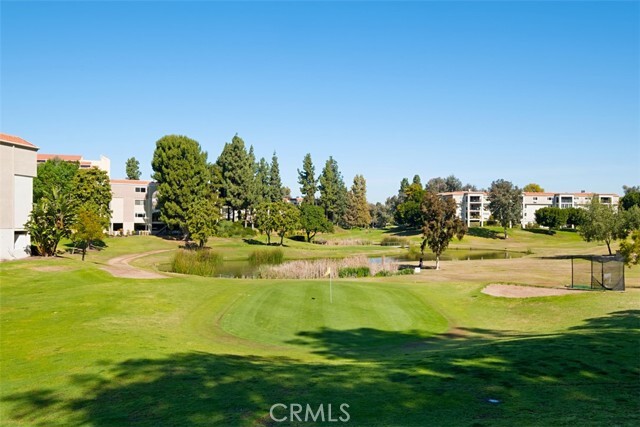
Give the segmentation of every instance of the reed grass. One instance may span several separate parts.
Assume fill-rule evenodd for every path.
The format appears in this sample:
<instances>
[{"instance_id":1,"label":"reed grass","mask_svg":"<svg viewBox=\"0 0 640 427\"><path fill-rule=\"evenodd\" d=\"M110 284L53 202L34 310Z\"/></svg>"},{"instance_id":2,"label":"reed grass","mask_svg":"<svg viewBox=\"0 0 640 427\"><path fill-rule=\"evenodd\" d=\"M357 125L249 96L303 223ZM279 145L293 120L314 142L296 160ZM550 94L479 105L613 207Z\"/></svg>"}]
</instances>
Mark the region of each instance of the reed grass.
<instances>
[{"instance_id":1,"label":"reed grass","mask_svg":"<svg viewBox=\"0 0 640 427\"><path fill-rule=\"evenodd\" d=\"M217 267L222 263L223 259L222 254L205 249L200 250L181 250L176 252L171 264L171 271L176 273L206 276L214 276Z\"/></svg>"},{"instance_id":2,"label":"reed grass","mask_svg":"<svg viewBox=\"0 0 640 427\"><path fill-rule=\"evenodd\" d=\"M261 278L272 279L314 279L326 277L329 270L334 278L338 276L338 272L342 269L349 268L365 268L369 270L369 275L373 276L382 270L387 271L391 274L395 274L398 270L398 264L393 262L381 263L371 263L366 256L362 255L340 259L298 260L284 263L280 265L264 265L260 267L259 274Z\"/></svg>"},{"instance_id":3,"label":"reed grass","mask_svg":"<svg viewBox=\"0 0 640 427\"><path fill-rule=\"evenodd\" d=\"M266 264L276 265L282 263L284 259L284 252L280 249L271 249L267 250L257 250L252 252L249 256L249 263L254 266Z\"/></svg>"}]
</instances>

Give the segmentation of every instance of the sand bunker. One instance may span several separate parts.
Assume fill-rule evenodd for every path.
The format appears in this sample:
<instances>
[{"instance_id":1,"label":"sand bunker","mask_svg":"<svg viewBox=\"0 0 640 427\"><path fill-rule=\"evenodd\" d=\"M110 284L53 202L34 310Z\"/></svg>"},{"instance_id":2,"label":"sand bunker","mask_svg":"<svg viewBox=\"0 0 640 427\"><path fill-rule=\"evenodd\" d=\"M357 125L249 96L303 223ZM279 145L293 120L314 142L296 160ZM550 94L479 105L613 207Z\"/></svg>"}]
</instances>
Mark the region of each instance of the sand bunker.
<instances>
[{"instance_id":1,"label":"sand bunker","mask_svg":"<svg viewBox=\"0 0 640 427\"><path fill-rule=\"evenodd\" d=\"M558 296L570 294L574 294L582 291L573 290L549 288L522 286L499 284L490 284L484 288L481 292L491 296L511 298L524 298L535 297Z\"/></svg>"}]
</instances>

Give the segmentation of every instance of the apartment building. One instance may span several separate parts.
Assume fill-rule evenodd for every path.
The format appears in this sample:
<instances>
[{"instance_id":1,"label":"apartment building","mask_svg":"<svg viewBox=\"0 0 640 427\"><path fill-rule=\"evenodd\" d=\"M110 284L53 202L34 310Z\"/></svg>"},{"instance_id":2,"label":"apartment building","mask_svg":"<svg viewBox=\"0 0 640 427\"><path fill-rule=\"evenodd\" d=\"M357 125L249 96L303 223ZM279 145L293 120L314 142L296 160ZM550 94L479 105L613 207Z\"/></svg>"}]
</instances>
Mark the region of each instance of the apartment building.
<instances>
[{"instance_id":1,"label":"apartment building","mask_svg":"<svg viewBox=\"0 0 640 427\"><path fill-rule=\"evenodd\" d=\"M113 179L110 181L112 192L112 200L110 206L112 214L109 233L114 235L121 234L149 234L160 229L163 225L158 218L158 213L155 208L157 203L155 196L156 188L156 183L152 181L141 180Z\"/></svg>"},{"instance_id":2,"label":"apartment building","mask_svg":"<svg viewBox=\"0 0 640 427\"><path fill-rule=\"evenodd\" d=\"M80 169L88 169L92 167L96 167L99 169L106 171L108 176L110 176L110 159L105 156L101 155L99 160L89 160L85 159L80 155L54 154L37 154L37 164L44 163L48 160L51 160L56 158L64 161L71 162L78 162Z\"/></svg>"},{"instance_id":3,"label":"apartment building","mask_svg":"<svg viewBox=\"0 0 640 427\"><path fill-rule=\"evenodd\" d=\"M579 193L558 193L546 192L542 193L528 192L523 193L522 200L523 200L521 224L524 226L535 222L535 212L539 209L545 207L557 207L562 209L575 207L576 208L586 208L595 196L601 203L613 206L617 206L619 202L619 195L611 193L604 194L588 193L583 191Z\"/></svg>"},{"instance_id":4,"label":"apartment building","mask_svg":"<svg viewBox=\"0 0 640 427\"><path fill-rule=\"evenodd\" d=\"M0 133L0 260L21 259L29 256L31 244L30 237L24 226L28 219L32 209L33 197L33 179L36 175L37 169L36 157L38 148L33 144L19 137Z\"/></svg>"},{"instance_id":5,"label":"apartment building","mask_svg":"<svg viewBox=\"0 0 640 427\"><path fill-rule=\"evenodd\" d=\"M458 191L454 192L438 193L445 198L452 198L456 203L457 208L456 212L458 217L462 219L468 227L475 226L482 226L489 220L490 214L488 207L487 193L480 191Z\"/></svg>"}]
</instances>

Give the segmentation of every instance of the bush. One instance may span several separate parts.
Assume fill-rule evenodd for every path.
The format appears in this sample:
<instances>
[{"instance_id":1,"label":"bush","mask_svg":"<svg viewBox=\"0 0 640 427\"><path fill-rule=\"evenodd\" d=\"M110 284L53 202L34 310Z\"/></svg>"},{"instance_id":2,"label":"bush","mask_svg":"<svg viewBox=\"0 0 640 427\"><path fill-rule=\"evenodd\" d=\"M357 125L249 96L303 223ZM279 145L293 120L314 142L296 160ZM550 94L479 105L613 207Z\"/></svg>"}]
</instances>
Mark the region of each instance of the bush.
<instances>
[{"instance_id":1,"label":"bush","mask_svg":"<svg viewBox=\"0 0 640 427\"><path fill-rule=\"evenodd\" d=\"M414 269L412 268L406 268L398 270L396 274L399 275L409 275L414 274Z\"/></svg>"},{"instance_id":2,"label":"bush","mask_svg":"<svg viewBox=\"0 0 640 427\"><path fill-rule=\"evenodd\" d=\"M176 253L171 264L171 271L176 273L197 275L204 276L213 276L217 267L222 263L223 259L221 254L204 249L200 250L181 250Z\"/></svg>"},{"instance_id":3,"label":"bush","mask_svg":"<svg viewBox=\"0 0 640 427\"><path fill-rule=\"evenodd\" d=\"M375 275L375 277L388 277L393 275L393 273L387 270L379 270Z\"/></svg>"},{"instance_id":4,"label":"bush","mask_svg":"<svg viewBox=\"0 0 640 427\"><path fill-rule=\"evenodd\" d=\"M366 277L370 276L370 271L369 267L343 267L338 270L338 275L340 278L355 277Z\"/></svg>"},{"instance_id":5,"label":"bush","mask_svg":"<svg viewBox=\"0 0 640 427\"><path fill-rule=\"evenodd\" d=\"M404 237L396 236L385 236L381 241L381 246L394 246L407 247L409 246L408 239Z\"/></svg>"},{"instance_id":6,"label":"bush","mask_svg":"<svg viewBox=\"0 0 640 427\"><path fill-rule=\"evenodd\" d=\"M320 245L326 245L328 240L320 238L316 238L312 240L312 243Z\"/></svg>"},{"instance_id":7,"label":"bush","mask_svg":"<svg viewBox=\"0 0 640 427\"><path fill-rule=\"evenodd\" d=\"M250 228L244 228L241 222L233 222L224 220L217 223L215 235L218 237L239 237L244 238L253 237L256 235L256 231Z\"/></svg>"},{"instance_id":8,"label":"bush","mask_svg":"<svg viewBox=\"0 0 640 427\"><path fill-rule=\"evenodd\" d=\"M280 249L272 249L270 250L257 250L252 252L249 257L249 263L253 265L274 264L282 264L284 257L284 252Z\"/></svg>"}]
</instances>

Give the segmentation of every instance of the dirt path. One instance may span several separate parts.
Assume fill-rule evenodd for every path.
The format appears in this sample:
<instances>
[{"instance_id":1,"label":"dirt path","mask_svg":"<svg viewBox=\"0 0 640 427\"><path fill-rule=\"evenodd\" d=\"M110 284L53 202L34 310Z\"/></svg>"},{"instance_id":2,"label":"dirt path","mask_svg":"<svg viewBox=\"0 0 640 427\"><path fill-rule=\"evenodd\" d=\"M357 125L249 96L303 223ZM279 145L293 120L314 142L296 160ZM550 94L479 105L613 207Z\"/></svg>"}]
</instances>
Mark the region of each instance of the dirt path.
<instances>
[{"instance_id":1,"label":"dirt path","mask_svg":"<svg viewBox=\"0 0 640 427\"><path fill-rule=\"evenodd\" d=\"M107 266L101 268L116 277L144 279L160 279L169 277L159 273L138 268L130 265L129 262L139 258L158 253L165 252L170 250L164 249L135 254L129 254L113 258L107 261Z\"/></svg>"},{"instance_id":2,"label":"dirt path","mask_svg":"<svg viewBox=\"0 0 640 427\"><path fill-rule=\"evenodd\" d=\"M497 284L490 284L484 288L481 292L492 296L512 298L525 298L534 297L557 296L571 294L583 291L575 290L535 287Z\"/></svg>"}]
</instances>

